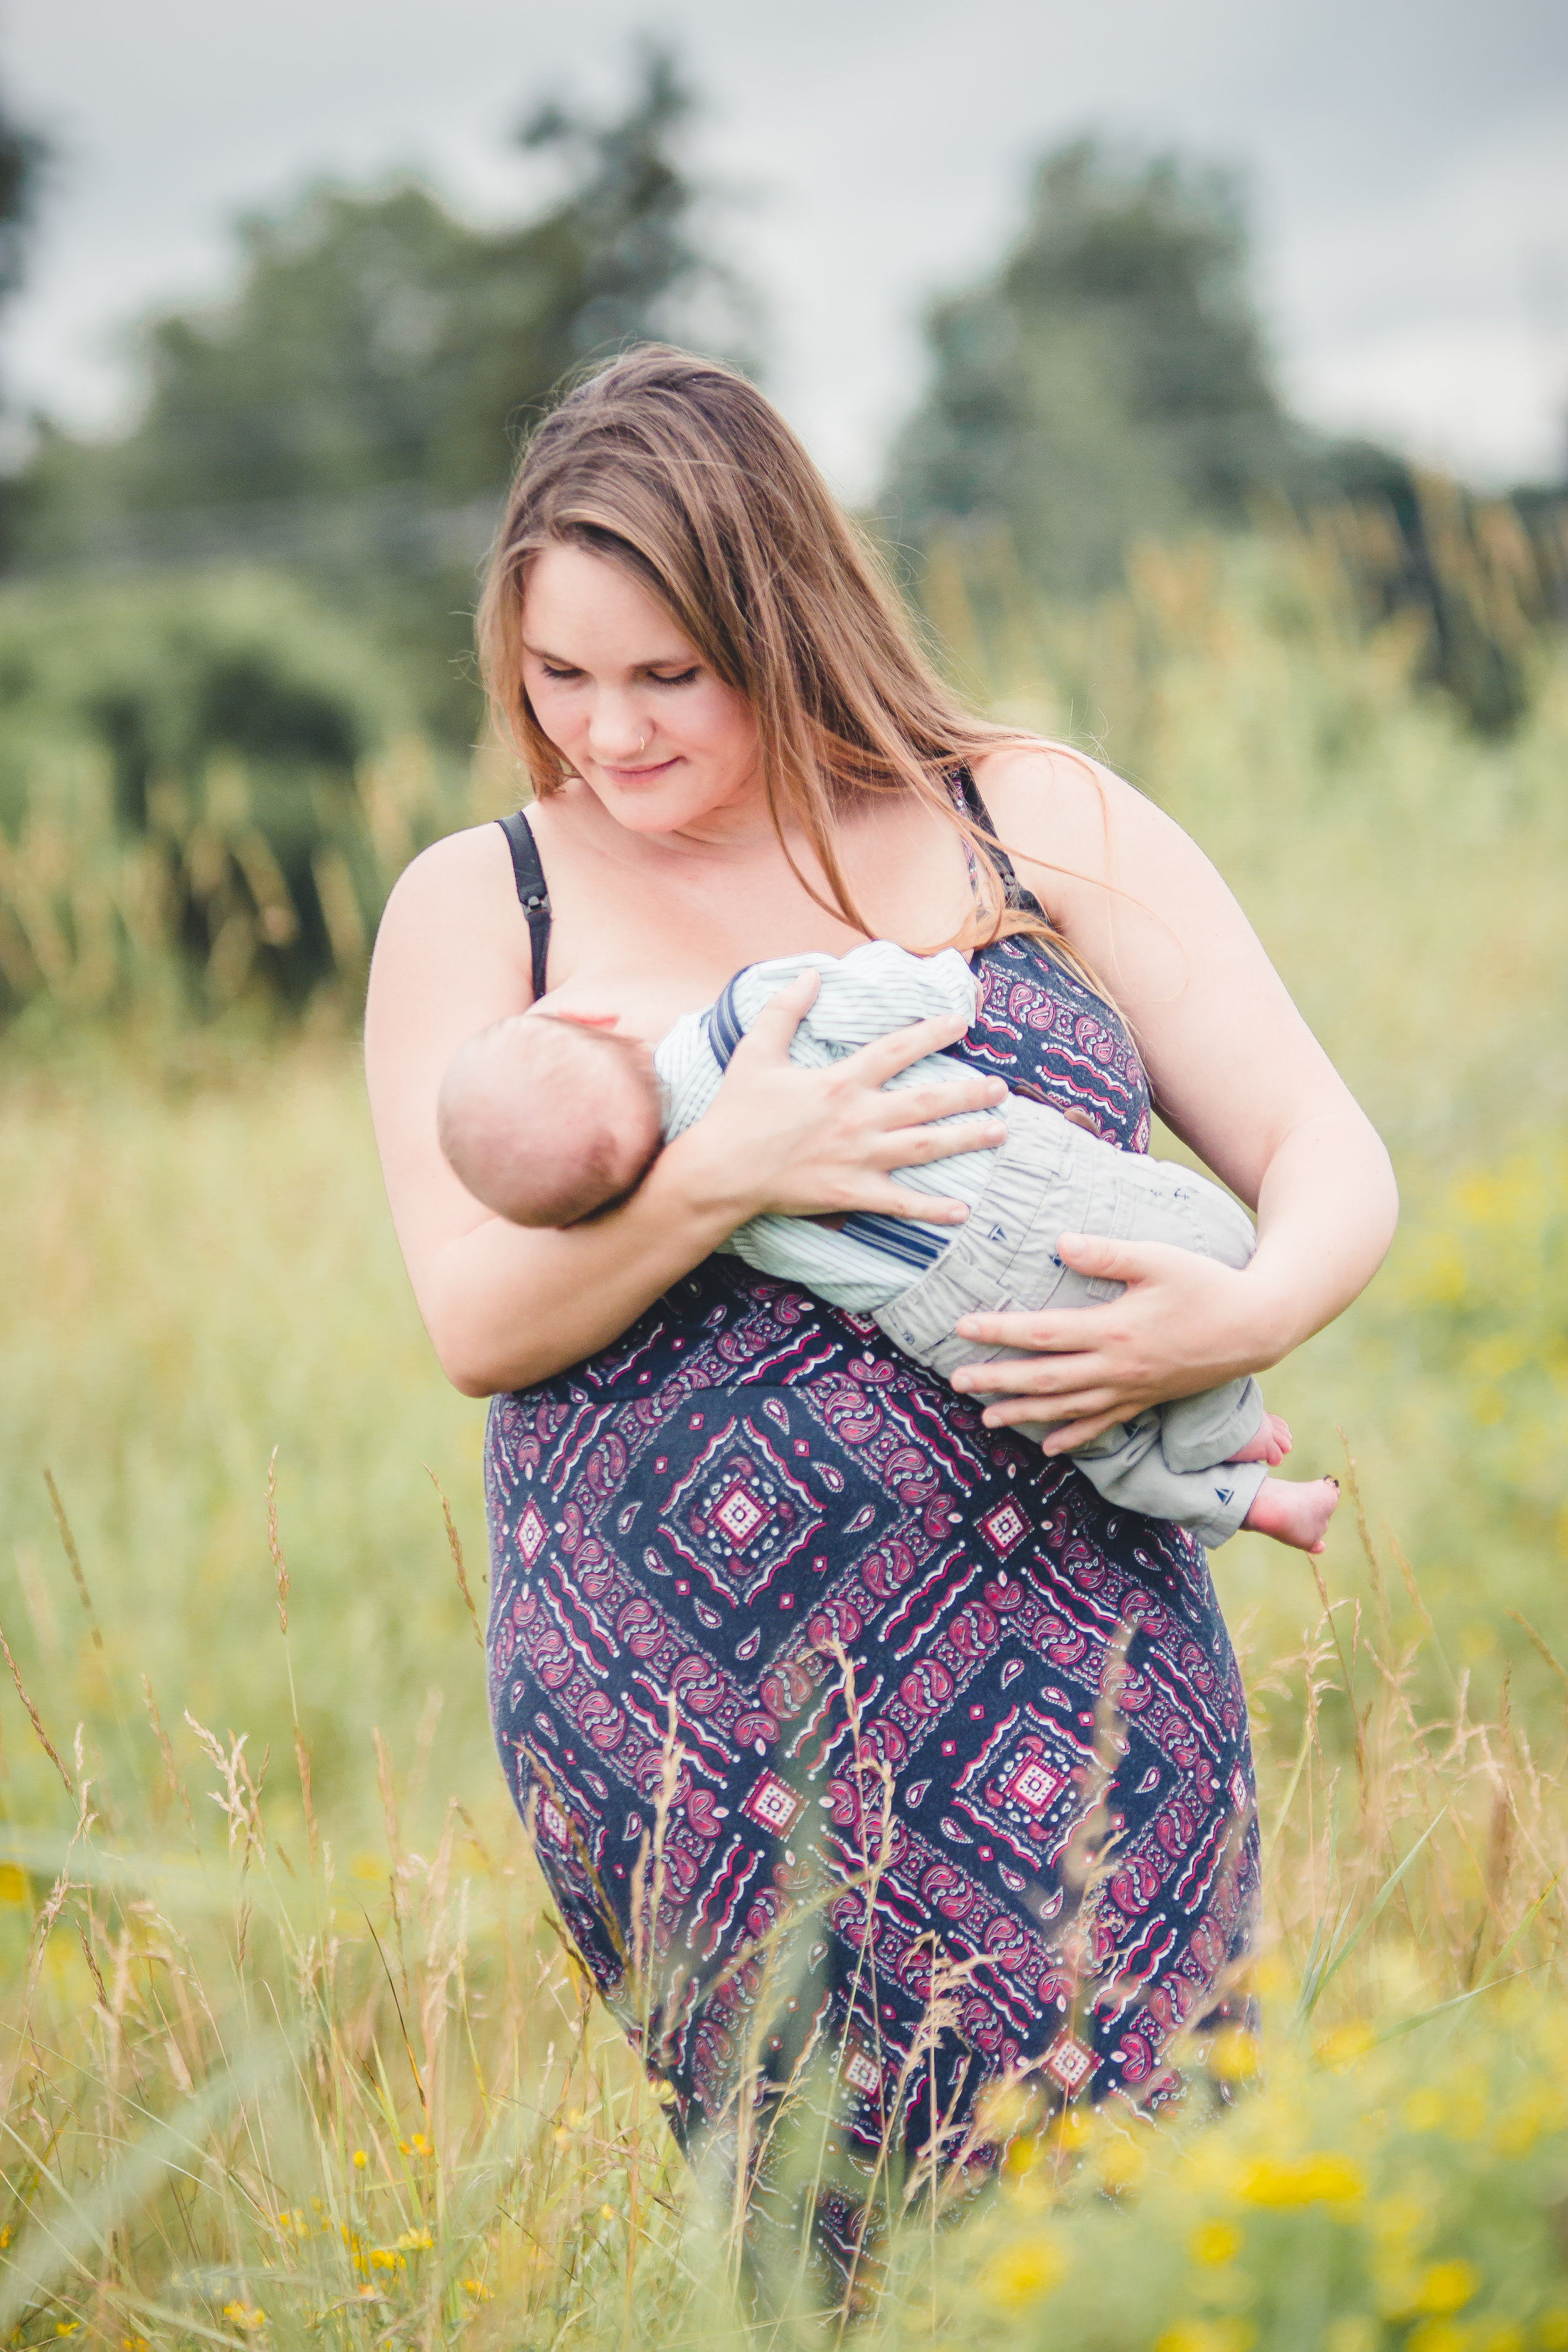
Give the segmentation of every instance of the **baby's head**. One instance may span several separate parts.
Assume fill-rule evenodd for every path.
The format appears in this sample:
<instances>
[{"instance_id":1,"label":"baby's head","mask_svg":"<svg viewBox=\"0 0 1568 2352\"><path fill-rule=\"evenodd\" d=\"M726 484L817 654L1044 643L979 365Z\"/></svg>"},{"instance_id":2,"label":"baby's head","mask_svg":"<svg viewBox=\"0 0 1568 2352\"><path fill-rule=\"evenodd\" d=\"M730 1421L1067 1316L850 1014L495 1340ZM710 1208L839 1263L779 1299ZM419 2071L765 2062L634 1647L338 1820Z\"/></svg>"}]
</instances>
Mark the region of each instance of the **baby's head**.
<instances>
[{"instance_id":1,"label":"baby's head","mask_svg":"<svg viewBox=\"0 0 1568 2352\"><path fill-rule=\"evenodd\" d=\"M522 1226L556 1227L573 1223L632 1189L660 1146L660 1105L651 1056L646 1044L611 1030L535 1010L492 1024L460 1048L445 1073L437 1101L437 1129L442 1150L467 1191L497 1213Z\"/></svg>"}]
</instances>

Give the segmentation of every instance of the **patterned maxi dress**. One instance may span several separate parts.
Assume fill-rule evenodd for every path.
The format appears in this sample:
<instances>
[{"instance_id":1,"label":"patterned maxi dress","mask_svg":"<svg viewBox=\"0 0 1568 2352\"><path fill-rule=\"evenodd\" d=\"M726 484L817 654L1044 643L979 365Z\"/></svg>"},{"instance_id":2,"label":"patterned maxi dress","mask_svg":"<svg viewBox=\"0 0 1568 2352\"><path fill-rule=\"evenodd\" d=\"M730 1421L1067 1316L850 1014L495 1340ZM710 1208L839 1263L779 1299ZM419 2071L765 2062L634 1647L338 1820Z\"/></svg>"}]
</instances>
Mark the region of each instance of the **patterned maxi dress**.
<instances>
[{"instance_id":1,"label":"patterned maxi dress","mask_svg":"<svg viewBox=\"0 0 1568 2352\"><path fill-rule=\"evenodd\" d=\"M560 1909L603 1994L660 2079L682 2142L736 2127L738 2077L753 2114L805 2065L828 2070L838 2183L819 2189L815 2225L843 2252L877 2146L974 2158L973 2097L987 2079L1024 2067L1050 2101L1121 2095L1147 2109L1181 2087L1166 2053L1175 2035L1245 2012L1234 1986L1257 1905L1258 1847L1246 1701L1201 1545L1174 1525L1112 1512L1070 1463L981 1423L978 1409L903 1359L871 1322L715 1255L594 1358L492 1404L486 1456L492 1570L488 1657L499 1754ZM1112 1013L1032 939L1009 939L977 956L982 1009L957 1054L1021 1093L1083 1115L1123 1150L1148 1148L1150 1090L1133 1045Z\"/></svg>"}]
</instances>

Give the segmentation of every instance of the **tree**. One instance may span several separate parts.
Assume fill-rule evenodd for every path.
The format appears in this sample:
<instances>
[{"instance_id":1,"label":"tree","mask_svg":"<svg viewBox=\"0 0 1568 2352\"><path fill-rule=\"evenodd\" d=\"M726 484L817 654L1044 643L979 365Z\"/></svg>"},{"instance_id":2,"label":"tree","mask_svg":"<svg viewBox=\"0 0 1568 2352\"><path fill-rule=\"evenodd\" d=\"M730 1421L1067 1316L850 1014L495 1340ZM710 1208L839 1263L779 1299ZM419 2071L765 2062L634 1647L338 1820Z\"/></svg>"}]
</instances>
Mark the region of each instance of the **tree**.
<instances>
[{"instance_id":1,"label":"tree","mask_svg":"<svg viewBox=\"0 0 1568 2352\"><path fill-rule=\"evenodd\" d=\"M668 330L680 297L725 281L695 244L689 221L696 193L671 152L692 102L664 50L648 48L630 108L618 120L598 124L558 103L541 109L517 134L524 147L558 151L571 170L566 195L540 219L493 231L472 228L415 179L367 193L318 184L284 212L240 222L238 285L227 301L204 311L171 313L152 320L141 337L146 394L136 429L100 457L101 489L135 516L247 508L265 502L338 500L404 488L454 500L496 493L510 470L517 425L569 371L597 353Z\"/></svg>"},{"instance_id":2,"label":"tree","mask_svg":"<svg viewBox=\"0 0 1568 2352\"><path fill-rule=\"evenodd\" d=\"M0 97L0 309L19 290L24 278L27 239L34 224L40 181L47 152L43 141L16 122L4 99ZM15 520L15 497L11 479L0 473L0 562L4 558ZM0 367L0 417L4 413L8 392L4 369Z\"/></svg>"},{"instance_id":3,"label":"tree","mask_svg":"<svg viewBox=\"0 0 1568 2352\"><path fill-rule=\"evenodd\" d=\"M449 735L472 731L478 700L458 668L468 644L475 572L526 420L572 370L627 342L670 332L704 305L710 348L744 344L750 310L733 279L702 250L692 221L700 193L679 163L679 139L694 103L667 51L647 47L627 110L602 122L557 101L536 111L516 135L528 150L555 152L565 169L565 193L539 217L499 229L474 228L413 178L369 191L318 184L285 210L240 223L237 284L222 304L154 318L139 338L146 390L136 426L116 444L93 446L46 429L30 471L27 557L34 565L268 561L303 573L373 622L425 675L425 715Z\"/></svg>"},{"instance_id":4,"label":"tree","mask_svg":"<svg viewBox=\"0 0 1568 2352\"><path fill-rule=\"evenodd\" d=\"M1145 533L1169 535L1199 520L1237 520L1259 485L1290 483L1311 461L1308 441L1282 409L1248 285L1245 215L1234 180L1163 157L1129 164L1092 141L1078 141L1040 164L1026 231L994 278L931 307L925 328L935 364L931 391L896 444L883 509L894 537L921 541L943 523L1001 525L1012 537L1025 571L1046 589L1076 593L1110 584L1128 541Z\"/></svg>"}]
</instances>

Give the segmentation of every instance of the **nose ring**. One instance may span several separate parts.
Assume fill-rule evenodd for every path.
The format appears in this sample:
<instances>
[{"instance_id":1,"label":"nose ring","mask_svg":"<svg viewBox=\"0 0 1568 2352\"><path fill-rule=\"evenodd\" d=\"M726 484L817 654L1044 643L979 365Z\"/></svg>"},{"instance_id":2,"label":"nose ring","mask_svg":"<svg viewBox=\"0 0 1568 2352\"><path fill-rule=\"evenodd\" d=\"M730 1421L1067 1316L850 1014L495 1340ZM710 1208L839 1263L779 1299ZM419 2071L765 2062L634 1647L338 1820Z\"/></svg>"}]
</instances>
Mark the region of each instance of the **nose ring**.
<instances>
[{"instance_id":1,"label":"nose ring","mask_svg":"<svg viewBox=\"0 0 1568 2352\"><path fill-rule=\"evenodd\" d=\"M646 751L647 745L647 738L639 740L638 751L639 754Z\"/></svg>"}]
</instances>

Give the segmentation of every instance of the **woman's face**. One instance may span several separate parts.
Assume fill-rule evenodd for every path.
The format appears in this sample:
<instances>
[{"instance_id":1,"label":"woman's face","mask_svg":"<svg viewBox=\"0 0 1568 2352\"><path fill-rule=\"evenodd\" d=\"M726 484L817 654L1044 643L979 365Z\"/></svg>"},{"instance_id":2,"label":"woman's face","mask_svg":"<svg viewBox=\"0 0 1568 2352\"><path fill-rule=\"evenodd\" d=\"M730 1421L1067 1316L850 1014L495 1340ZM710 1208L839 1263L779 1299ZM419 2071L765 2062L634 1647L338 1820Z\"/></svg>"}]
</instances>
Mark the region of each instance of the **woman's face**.
<instances>
[{"instance_id":1,"label":"woman's face","mask_svg":"<svg viewBox=\"0 0 1568 2352\"><path fill-rule=\"evenodd\" d=\"M540 726L613 818L631 832L657 834L708 830L705 820L752 812L761 806L759 739L751 705L704 665L676 623L637 583L613 563L574 545L552 544L534 560L528 576L522 609L523 684Z\"/></svg>"}]
</instances>

